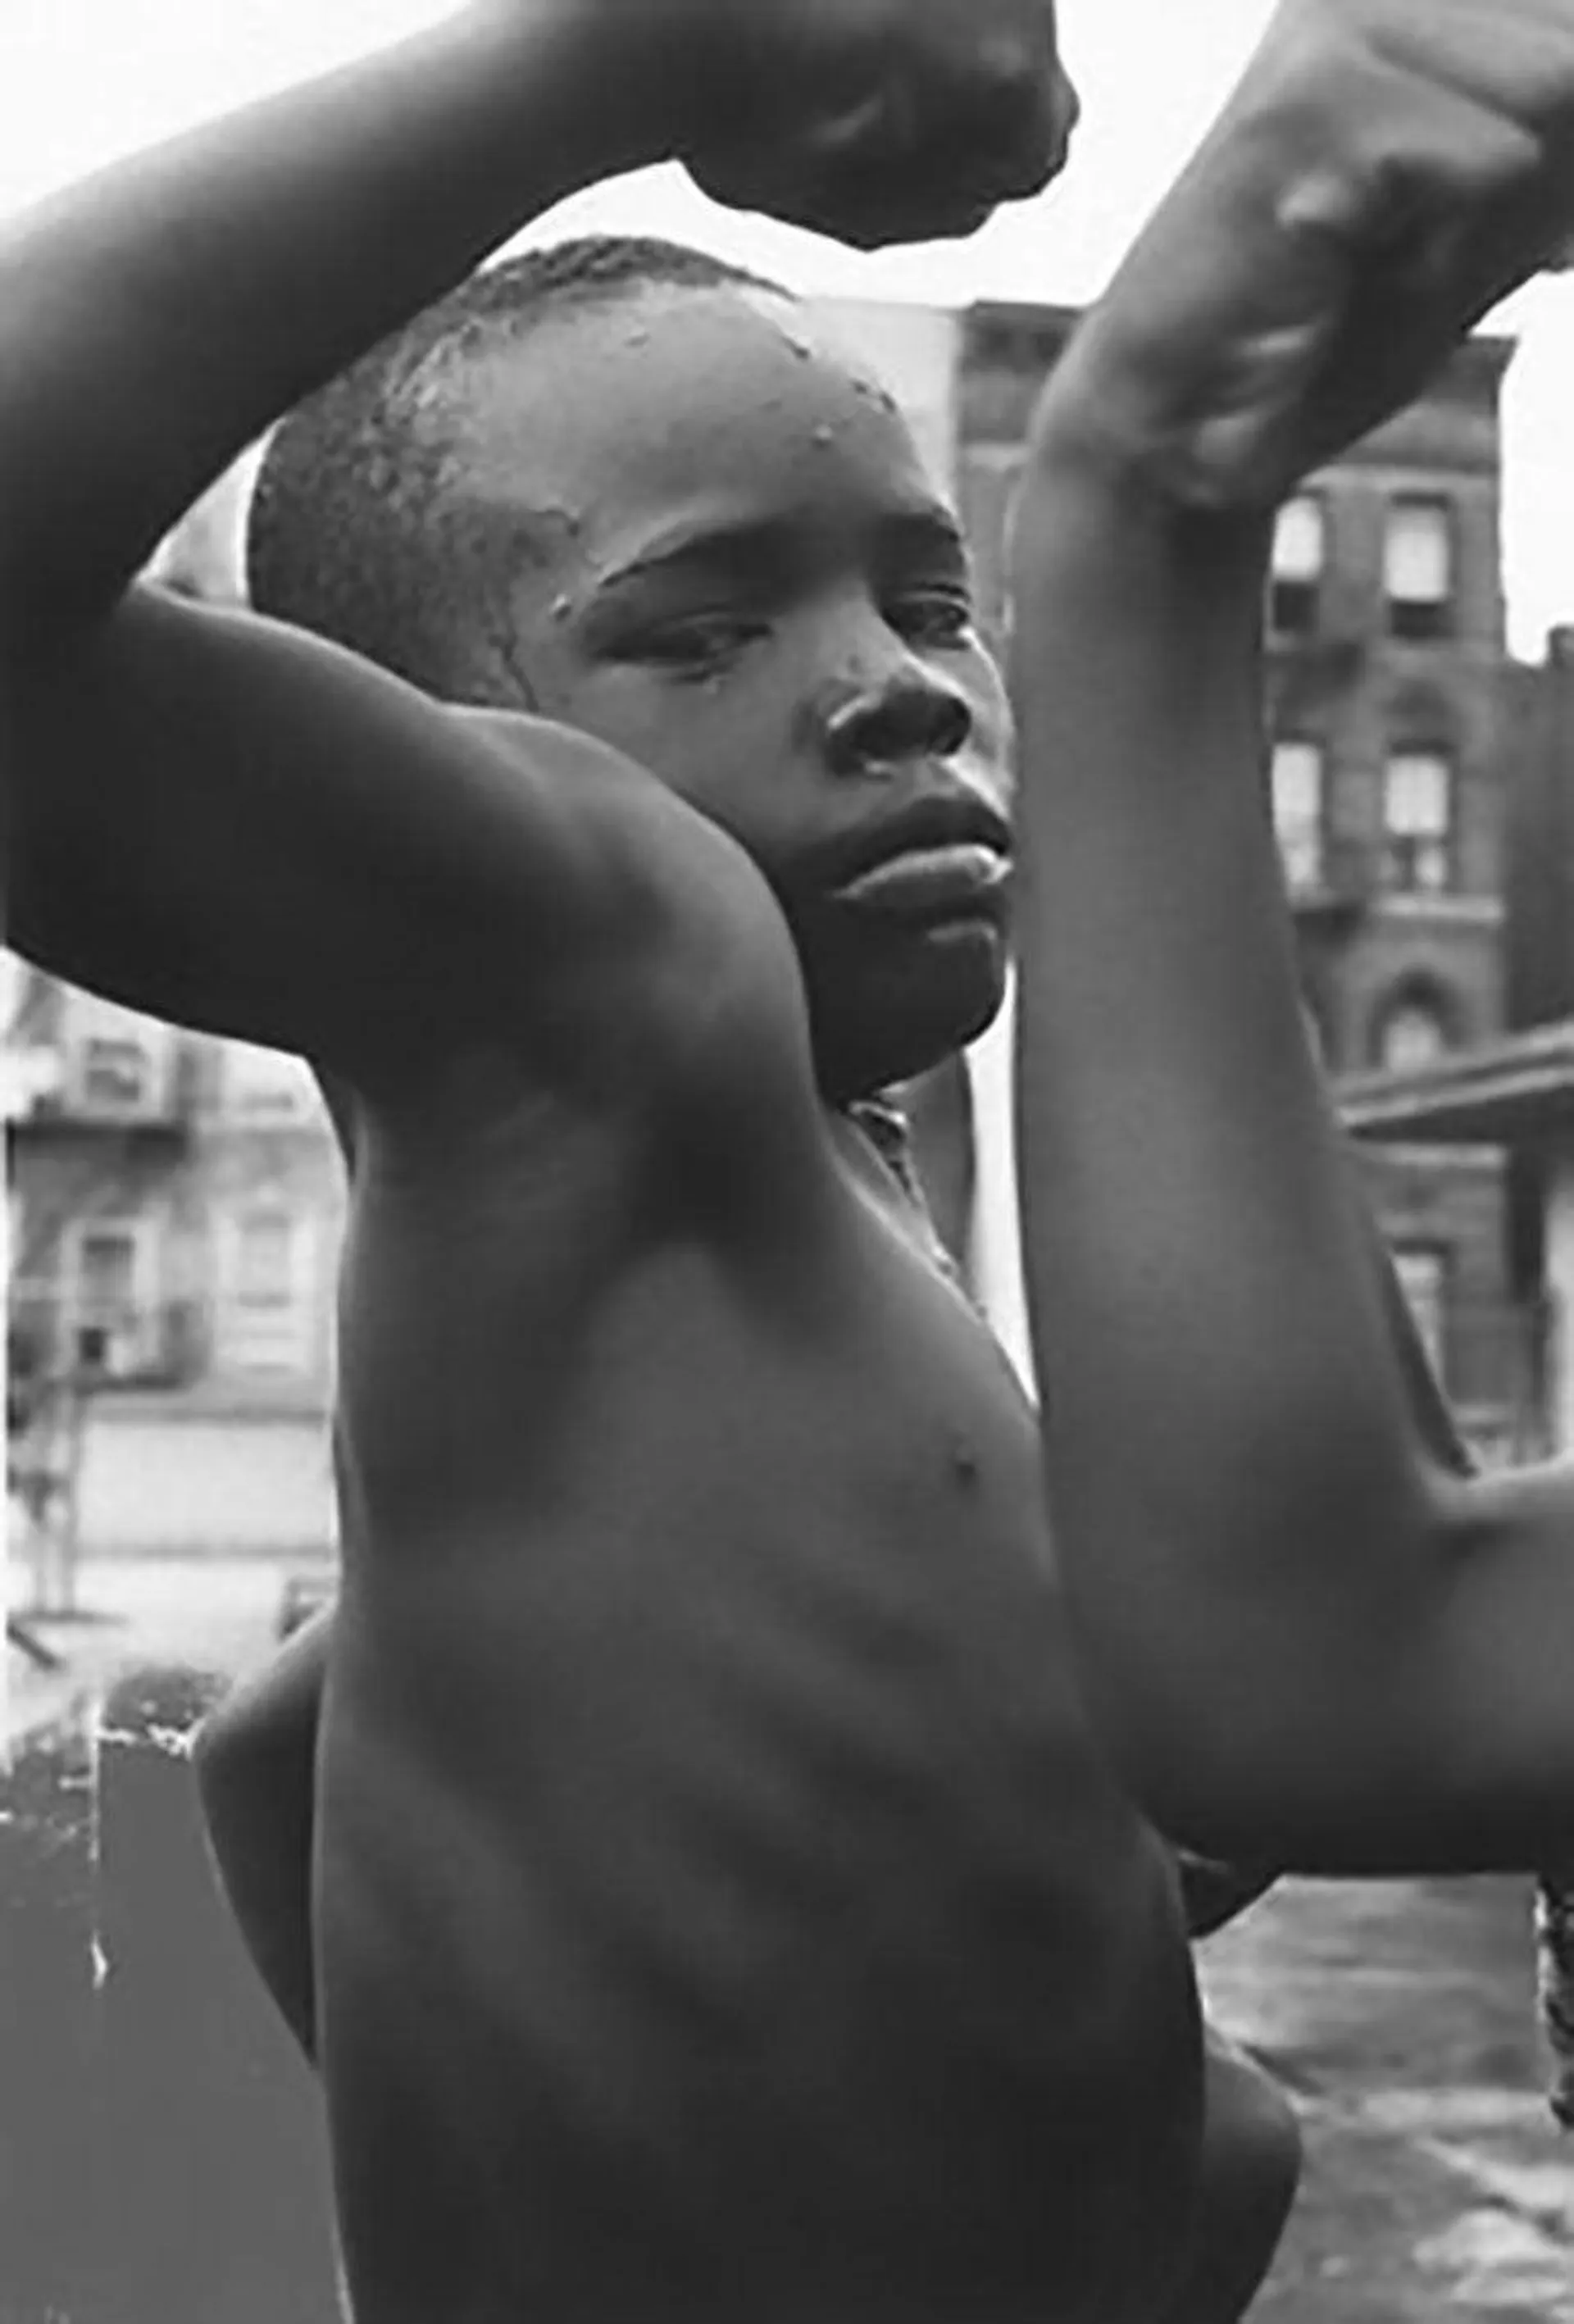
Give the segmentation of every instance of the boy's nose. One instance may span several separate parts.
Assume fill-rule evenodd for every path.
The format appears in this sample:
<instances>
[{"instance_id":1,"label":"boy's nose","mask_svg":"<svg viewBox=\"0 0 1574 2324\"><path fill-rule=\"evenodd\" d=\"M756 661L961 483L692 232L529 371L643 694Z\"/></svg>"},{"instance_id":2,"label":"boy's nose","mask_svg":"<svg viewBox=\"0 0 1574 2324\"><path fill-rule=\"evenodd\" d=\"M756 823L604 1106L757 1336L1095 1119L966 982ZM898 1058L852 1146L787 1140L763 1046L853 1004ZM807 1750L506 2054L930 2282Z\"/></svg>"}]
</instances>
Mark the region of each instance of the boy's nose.
<instances>
[{"instance_id":1,"label":"boy's nose","mask_svg":"<svg viewBox=\"0 0 1574 2324\"><path fill-rule=\"evenodd\" d=\"M966 697L926 671L910 668L891 673L884 682L865 687L832 711L826 724L826 745L833 772L851 775L916 757L953 757L965 746L973 729L973 715Z\"/></svg>"}]
</instances>

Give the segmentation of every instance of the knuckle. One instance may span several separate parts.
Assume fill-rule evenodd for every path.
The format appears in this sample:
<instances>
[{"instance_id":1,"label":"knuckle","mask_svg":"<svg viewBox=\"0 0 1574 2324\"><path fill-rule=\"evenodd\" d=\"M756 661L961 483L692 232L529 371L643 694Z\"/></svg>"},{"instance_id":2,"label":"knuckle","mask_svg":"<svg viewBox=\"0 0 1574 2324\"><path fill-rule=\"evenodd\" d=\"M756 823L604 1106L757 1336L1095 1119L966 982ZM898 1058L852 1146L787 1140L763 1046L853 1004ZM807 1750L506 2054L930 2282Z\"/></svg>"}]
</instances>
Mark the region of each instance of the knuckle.
<instances>
[{"instance_id":1,"label":"knuckle","mask_svg":"<svg viewBox=\"0 0 1574 2324\"><path fill-rule=\"evenodd\" d=\"M980 145L990 149L997 159L997 178L1012 191L1036 191L1053 177L1060 166L1080 108L1074 90L1053 60L1023 62L1019 69L997 73L980 87L971 117L974 134Z\"/></svg>"},{"instance_id":2,"label":"knuckle","mask_svg":"<svg viewBox=\"0 0 1574 2324\"><path fill-rule=\"evenodd\" d=\"M971 60L966 84L966 111L980 129L995 134L1017 135L1026 123L1041 116L1051 76L1049 59L1035 53L1020 38L1000 36L982 43Z\"/></svg>"}]
</instances>

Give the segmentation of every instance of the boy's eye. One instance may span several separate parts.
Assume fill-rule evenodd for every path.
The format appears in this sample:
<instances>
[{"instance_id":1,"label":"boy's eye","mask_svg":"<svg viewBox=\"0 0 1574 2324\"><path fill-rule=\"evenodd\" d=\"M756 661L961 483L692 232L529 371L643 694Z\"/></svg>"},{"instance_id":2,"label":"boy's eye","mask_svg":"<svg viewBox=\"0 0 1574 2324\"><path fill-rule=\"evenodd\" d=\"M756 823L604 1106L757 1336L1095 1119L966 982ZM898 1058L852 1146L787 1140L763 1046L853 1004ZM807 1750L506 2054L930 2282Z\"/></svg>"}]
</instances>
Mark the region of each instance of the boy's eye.
<instances>
[{"instance_id":1,"label":"boy's eye","mask_svg":"<svg viewBox=\"0 0 1574 2324\"><path fill-rule=\"evenodd\" d=\"M764 633L764 624L735 615L714 615L672 622L645 634L638 643L635 659L678 671L713 665L731 657Z\"/></svg>"},{"instance_id":2,"label":"boy's eye","mask_svg":"<svg viewBox=\"0 0 1574 2324\"><path fill-rule=\"evenodd\" d=\"M890 623L902 636L920 642L943 643L961 641L970 637L975 625L975 612L970 599L951 590L914 593L897 601L889 612Z\"/></svg>"}]
</instances>

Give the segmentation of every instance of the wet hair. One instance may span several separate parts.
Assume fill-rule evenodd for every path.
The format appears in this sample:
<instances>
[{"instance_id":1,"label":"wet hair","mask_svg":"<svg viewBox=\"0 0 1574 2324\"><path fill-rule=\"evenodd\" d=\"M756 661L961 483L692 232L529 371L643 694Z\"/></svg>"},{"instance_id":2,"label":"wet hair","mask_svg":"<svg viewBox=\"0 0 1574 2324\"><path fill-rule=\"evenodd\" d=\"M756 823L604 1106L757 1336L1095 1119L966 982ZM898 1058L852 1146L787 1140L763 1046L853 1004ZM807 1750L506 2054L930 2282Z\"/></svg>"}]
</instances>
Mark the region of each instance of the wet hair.
<instances>
[{"instance_id":1,"label":"wet hair","mask_svg":"<svg viewBox=\"0 0 1574 2324\"><path fill-rule=\"evenodd\" d=\"M254 608L339 642L442 698L516 706L528 695L509 607L520 546L518 527L500 528L449 488L467 420L466 373L474 363L524 342L538 326L658 287L700 290L743 288L789 297L777 283L688 247L648 237L595 235L527 253L474 275L291 411L275 430L262 459L247 526L247 585Z\"/></svg>"}]
</instances>

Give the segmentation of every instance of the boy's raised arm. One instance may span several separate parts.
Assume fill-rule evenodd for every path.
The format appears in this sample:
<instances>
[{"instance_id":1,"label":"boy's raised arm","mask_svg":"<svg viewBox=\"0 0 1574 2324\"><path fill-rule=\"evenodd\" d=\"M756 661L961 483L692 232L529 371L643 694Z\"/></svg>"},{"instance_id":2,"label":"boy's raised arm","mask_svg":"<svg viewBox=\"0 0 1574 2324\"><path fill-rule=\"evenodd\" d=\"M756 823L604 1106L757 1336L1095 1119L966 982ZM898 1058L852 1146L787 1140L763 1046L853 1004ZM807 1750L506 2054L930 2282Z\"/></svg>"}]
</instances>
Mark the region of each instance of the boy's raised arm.
<instances>
[{"instance_id":1,"label":"boy's raised arm","mask_svg":"<svg viewBox=\"0 0 1574 2324\"><path fill-rule=\"evenodd\" d=\"M189 503L272 418L457 279L508 229L575 185L658 152L677 133L653 93L637 108L590 16L540 0L492 0L395 48L120 164L11 223L0 241L0 710L10 940L48 967L162 1014L307 1051L367 1083L444 1038L446 1004L483 989L511 921L556 963L589 930L598 865L572 862L537 784L409 687L307 637L132 588L137 568Z\"/></svg>"},{"instance_id":2,"label":"boy's raised arm","mask_svg":"<svg viewBox=\"0 0 1574 2324\"><path fill-rule=\"evenodd\" d=\"M181 511L269 421L458 280L531 215L590 180L668 155L687 159L714 187L870 241L959 227L1051 172L1062 143L1051 9L1029 0L868 0L829 13L818 1L473 0L435 30L106 171L14 223L0 237L0 692L14 940L50 964L172 1013L198 1017L353 1065L369 1005L465 989L463 962L420 963L414 992L399 991L424 928L530 927L538 903L557 937L583 901L584 863L551 857L549 807L484 749L463 749L422 698L343 657L235 620L126 598L134 573ZM974 134L937 198L932 163L960 118ZM752 128L748 162L715 139L713 121Z\"/></svg>"},{"instance_id":3,"label":"boy's raised arm","mask_svg":"<svg viewBox=\"0 0 1574 2324\"><path fill-rule=\"evenodd\" d=\"M1048 1484L1094 1688L1131 1779L1161 1823L1209 1853L1310 1869L1523 1867L1555 1859L1574 1836L1574 1471L1469 1479L1426 1406L1301 1024L1293 938L1267 809L1258 640L1271 511L1299 475L1413 392L1431 364L1574 215L1574 10L1562 0L1286 0L1232 105L1070 351L1042 412L1015 538L1017 696L1023 744L1021 1101L1025 1243L1045 1399Z\"/></svg>"},{"instance_id":4,"label":"boy's raised arm","mask_svg":"<svg viewBox=\"0 0 1574 2324\"><path fill-rule=\"evenodd\" d=\"M508 230L585 182L661 156L671 141L655 101L632 96L573 18L590 14L529 0L468 7L401 45L205 126L72 187L10 226L0 243L5 354L0 375L0 491L6 514L0 574L5 653L106 611L170 524L231 458L277 416L468 272Z\"/></svg>"}]
</instances>

